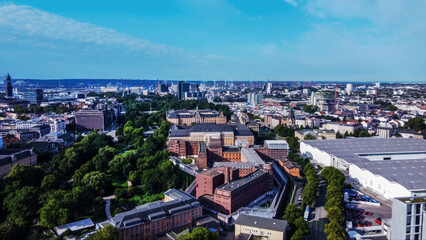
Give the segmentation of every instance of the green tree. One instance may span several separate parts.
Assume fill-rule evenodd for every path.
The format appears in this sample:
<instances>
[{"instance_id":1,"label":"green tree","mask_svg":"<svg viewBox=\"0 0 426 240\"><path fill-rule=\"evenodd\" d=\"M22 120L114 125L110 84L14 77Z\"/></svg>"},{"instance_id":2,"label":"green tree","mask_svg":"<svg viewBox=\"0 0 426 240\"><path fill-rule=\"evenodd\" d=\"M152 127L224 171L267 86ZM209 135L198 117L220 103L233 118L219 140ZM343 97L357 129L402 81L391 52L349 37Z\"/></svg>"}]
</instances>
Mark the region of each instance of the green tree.
<instances>
[{"instance_id":1,"label":"green tree","mask_svg":"<svg viewBox=\"0 0 426 240\"><path fill-rule=\"evenodd\" d=\"M312 134L307 134L306 136L305 134L304 140L315 140L316 139L315 136L311 135Z\"/></svg>"},{"instance_id":2,"label":"green tree","mask_svg":"<svg viewBox=\"0 0 426 240\"><path fill-rule=\"evenodd\" d=\"M298 152L300 147L299 139L296 137L287 137L286 140L289 145L290 149L295 152Z\"/></svg>"},{"instance_id":3,"label":"green tree","mask_svg":"<svg viewBox=\"0 0 426 240\"><path fill-rule=\"evenodd\" d=\"M40 209L40 225L50 228L54 227L54 226L66 224L68 221L69 214L67 209L63 207L63 203L60 200L56 199L52 199Z\"/></svg>"},{"instance_id":4,"label":"green tree","mask_svg":"<svg viewBox=\"0 0 426 240\"><path fill-rule=\"evenodd\" d=\"M426 125L424 119L421 117L415 117L417 118L413 118L408 121L407 126L411 129L417 132L421 131L422 130L426 129Z\"/></svg>"},{"instance_id":5,"label":"green tree","mask_svg":"<svg viewBox=\"0 0 426 240\"><path fill-rule=\"evenodd\" d=\"M41 189L47 191L45 190L49 190L57 186L57 181L58 181L57 177L53 174L48 174L50 175L46 175L41 182Z\"/></svg>"},{"instance_id":6,"label":"green tree","mask_svg":"<svg viewBox=\"0 0 426 240\"><path fill-rule=\"evenodd\" d=\"M9 215L7 217L7 221L12 224L19 226L24 226L28 225L31 221L33 217L37 215L38 206L38 202L37 202L39 191L36 187L30 186L25 186L20 189L18 189L8 195L4 200L3 204L5 208L9 211Z\"/></svg>"},{"instance_id":7,"label":"green tree","mask_svg":"<svg viewBox=\"0 0 426 240\"><path fill-rule=\"evenodd\" d=\"M87 239L90 240L115 240L119 235L119 230L115 227L111 225L108 225L103 228L99 230L94 234L88 237Z\"/></svg>"},{"instance_id":8,"label":"green tree","mask_svg":"<svg viewBox=\"0 0 426 240\"><path fill-rule=\"evenodd\" d=\"M327 238L330 240L344 240L346 236L345 232L341 225L337 222L335 221L331 221L331 222L325 225L325 233L329 234Z\"/></svg>"},{"instance_id":9,"label":"green tree","mask_svg":"<svg viewBox=\"0 0 426 240\"><path fill-rule=\"evenodd\" d=\"M298 231L304 235L305 236L309 234L310 233L307 222L302 218L304 217L300 217L294 221L296 222L294 223L297 229L297 231Z\"/></svg>"},{"instance_id":10,"label":"green tree","mask_svg":"<svg viewBox=\"0 0 426 240\"><path fill-rule=\"evenodd\" d=\"M295 223L296 219L303 217L302 212L302 210L295 204L291 204L286 207L285 212L283 217L288 223L293 224Z\"/></svg>"},{"instance_id":11,"label":"green tree","mask_svg":"<svg viewBox=\"0 0 426 240\"><path fill-rule=\"evenodd\" d=\"M82 184L94 190L98 193L100 194L104 194L110 182L108 180L105 174L97 171L92 171L94 172L90 172L85 175L84 176L82 180Z\"/></svg>"},{"instance_id":12,"label":"green tree","mask_svg":"<svg viewBox=\"0 0 426 240\"><path fill-rule=\"evenodd\" d=\"M192 232L185 235L182 235L178 237L178 240L201 240L199 239L208 240L217 240L218 238L218 237L217 233L211 232L206 228L202 227L197 227L193 229Z\"/></svg>"},{"instance_id":13,"label":"green tree","mask_svg":"<svg viewBox=\"0 0 426 240\"><path fill-rule=\"evenodd\" d=\"M341 209L337 206L333 206L335 207L330 207L327 212L327 217L330 221L334 221L340 223L344 221L343 213Z\"/></svg>"},{"instance_id":14,"label":"green tree","mask_svg":"<svg viewBox=\"0 0 426 240\"><path fill-rule=\"evenodd\" d=\"M305 238L305 234L304 236L303 232L298 229L297 229L291 237L290 240L304 240Z\"/></svg>"},{"instance_id":15,"label":"green tree","mask_svg":"<svg viewBox=\"0 0 426 240\"><path fill-rule=\"evenodd\" d=\"M315 113L318 109L318 107L316 106L310 105L306 105L303 107L303 111L309 113Z\"/></svg>"},{"instance_id":16,"label":"green tree","mask_svg":"<svg viewBox=\"0 0 426 240\"><path fill-rule=\"evenodd\" d=\"M316 203L317 191L316 184L312 182L308 182L303 190L302 195L302 202L307 205L311 206L315 204Z\"/></svg>"},{"instance_id":17,"label":"green tree","mask_svg":"<svg viewBox=\"0 0 426 240\"><path fill-rule=\"evenodd\" d=\"M294 129L286 127L283 125L278 125L274 130L275 133L279 135L277 136L284 137L293 137L294 135L294 131L295 133Z\"/></svg>"}]
</instances>

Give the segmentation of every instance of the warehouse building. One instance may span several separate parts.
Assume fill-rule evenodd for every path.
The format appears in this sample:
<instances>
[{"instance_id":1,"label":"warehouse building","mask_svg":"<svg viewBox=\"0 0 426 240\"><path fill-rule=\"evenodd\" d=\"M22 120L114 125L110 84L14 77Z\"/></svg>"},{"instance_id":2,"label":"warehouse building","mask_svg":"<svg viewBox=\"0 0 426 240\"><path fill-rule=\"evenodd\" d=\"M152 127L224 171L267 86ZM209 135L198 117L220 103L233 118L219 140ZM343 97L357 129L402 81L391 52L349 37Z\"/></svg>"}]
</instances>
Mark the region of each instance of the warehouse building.
<instances>
[{"instance_id":1,"label":"warehouse building","mask_svg":"<svg viewBox=\"0 0 426 240\"><path fill-rule=\"evenodd\" d=\"M418 195L426 195L426 140L420 139L386 138L356 138L352 139L318 140L300 141L300 152L324 166L333 166L341 170L354 180L363 186L372 190L388 199Z\"/></svg>"}]
</instances>

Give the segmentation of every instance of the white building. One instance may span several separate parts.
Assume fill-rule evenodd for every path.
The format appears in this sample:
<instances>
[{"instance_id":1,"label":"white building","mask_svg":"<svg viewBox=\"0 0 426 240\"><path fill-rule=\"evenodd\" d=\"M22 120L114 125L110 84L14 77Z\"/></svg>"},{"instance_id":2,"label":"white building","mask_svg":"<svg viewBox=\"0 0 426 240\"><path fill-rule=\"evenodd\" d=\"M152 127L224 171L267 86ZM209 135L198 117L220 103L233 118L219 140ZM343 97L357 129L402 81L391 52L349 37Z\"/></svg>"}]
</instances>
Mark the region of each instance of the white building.
<instances>
[{"instance_id":1,"label":"white building","mask_svg":"<svg viewBox=\"0 0 426 240\"><path fill-rule=\"evenodd\" d=\"M394 198L392 206L392 220L390 240L394 240L406 239L409 240L426 240L426 196L422 196L420 197L412 197Z\"/></svg>"},{"instance_id":2,"label":"white building","mask_svg":"<svg viewBox=\"0 0 426 240\"><path fill-rule=\"evenodd\" d=\"M308 95L311 93L311 89L306 88L308 89L303 89L303 94Z\"/></svg>"},{"instance_id":3,"label":"white building","mask_svg":"<svg viewBox=\"0 0 426 240\"><path fill-rule=\"evenodd\" d=\"M376 95L377 94L377 90L375 89L370 89L366 91L366 94L369 95Z\"/></svg>"},{"instance_id":4,"label":"white building","mask_svg":"<svg viewBox=\"0 0 426 240\"><path fill-rule=\"evenodd\" d=\"M247 102L253 106L260 104L261 104L263 97L264 97L263 94L248 93L247 96Z\"/></svg>"},{"instance_id":5,"label":"white building","mask_svg":"<svg viewBox=\"0 0 426 240\"><path fill-rule=\"evenodd\" d=\"M388 199L418 195L426 195L426 140L422 139L382 138L353 138L354 139L318 140L300 141L300 149L301 153L325 166L333 166L348 173L349 177L363 186L372 190Z\"/></svg>"},{"instance_id":6,"label":"white building","mask_svg":"<svg viewBox=\"0 0 426 240\"><path fill-rule=\"evenodd\" d=\"M48 125L49 124L51 131L51 132L56 133L64 133L66 130L66 121L61 119L52 119L52 118L47 121Z\"/></svg>"},{"instance_id":7,"label":"white building","mask_svg":"<svg viewBox=\"0 0 426 240\"><path fill-rule=\"evenodd\" d=\"M332 130L337 133L337 132L341 132L339 133L343 134L346 132L348 132L348 134L354 133L354 130L358 127L351 125L347 125L342 123L338 123L333 122L324 124L322 128L328 130Z\"/></svg>"},{"instance_id":8,"label":"white building","mask_svg":"<svg viewBox=\"0 0 426 240\"><path fill-rule=\"evenodd\" d=\"M380 83L376 83L375 86L378 90L380 87Z\"/></svg>"},{"instance_id":9,"label":"white building","mask_svg":"<svg viewBox=\"0 0 426 240\"><path fill-rule=\"evenodd\" d=\"M346 92L348 95L352 95L351 94L353 90L353 84L346 84Z\"/></svg>"},{"instance_id":10,"label":"white building","mask_svg":"<svg viewBox=\"0 0 426 240\"><path fill-rule=\"evenodd\" d=\"M268 95L272 94L273 85L272 82L268 82L267 85L267 89L266 90L267 94L270 94Z\"/></svg>"},{"instance_id":11,"label":"white building","mask_svg":"<svg viewBox=\"0 0 426 240\"><path fill-rule=\"evenodd\" d=\"M393 129L392 128L380 127L378 128L377 129L377 135L382 138L389 138L393 135L392 134Z\"/></svg>"}]
</instances>

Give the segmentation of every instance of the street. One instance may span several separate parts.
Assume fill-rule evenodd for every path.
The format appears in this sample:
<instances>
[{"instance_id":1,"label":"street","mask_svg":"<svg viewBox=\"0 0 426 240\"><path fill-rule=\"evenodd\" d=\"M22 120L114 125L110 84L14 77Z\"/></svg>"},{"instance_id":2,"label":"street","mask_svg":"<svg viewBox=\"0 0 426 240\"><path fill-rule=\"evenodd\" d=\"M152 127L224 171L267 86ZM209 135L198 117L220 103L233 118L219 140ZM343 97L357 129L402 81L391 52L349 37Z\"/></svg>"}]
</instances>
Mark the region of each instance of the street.
<instances>
[{"instance_id":1,"label":"street","mask_svg":"<svg viewBox=\"0 0 426 240\"><path fill-rule=\"evenodd\" d=\"M312 220L308 222L309 229L311 233L306 237L306 239L311 240L327 240L327 236L324 231L325 227L326 226L324 225L328 223L328 219L326 219L326 214L327 214L324 208L326 201L325 194L326 196L327 187L327 183L323 183L319 185L318 189L318 193L317 202L314 207L313 211L311 214L310 218L314 215Z\"/></svg>"}]
</instances>

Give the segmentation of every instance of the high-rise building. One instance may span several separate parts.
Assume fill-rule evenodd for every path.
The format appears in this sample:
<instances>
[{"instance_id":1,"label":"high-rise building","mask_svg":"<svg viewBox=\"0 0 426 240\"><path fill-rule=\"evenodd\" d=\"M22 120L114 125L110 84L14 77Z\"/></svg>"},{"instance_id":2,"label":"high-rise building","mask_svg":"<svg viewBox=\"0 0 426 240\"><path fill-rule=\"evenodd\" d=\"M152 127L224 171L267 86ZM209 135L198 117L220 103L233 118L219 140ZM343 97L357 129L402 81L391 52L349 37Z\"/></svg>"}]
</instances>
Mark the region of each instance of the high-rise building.
<instances>
[{"instance_id":1,"label":"high-rise building","mask_svg":"<svg viewBox=\"0 0 426 240\"><path fill-rule=\"evenodd\" d=\"M391 234L390 239L393 240L401 239L414 240L422 240L426 239L426 196L417 197L410 197L394 198L392 206L392 217Z\"/></svg>"},{"instance_id":2,"label":"high-rise building","mask_svg":"<svg viewBox=\"0 0 426 240\"><path fill-rule=\"evenodd\" d=\"M28 101L32 104L40 104L43 100L43 89L27 89L23 91L23 99L24 99Z\"/></svg>"},{"instance_id":3,"label":"high-rise building","mask_svg":"<svg viewBox=\"0 0 426 240\"><path fill-rule=\"evenodd\" d=\"M6 78L6 97L13 97L13 91L12 87L11 78L9 74L8 74Z\"/></svg>"},{"instance_id":4,"label":"high-rise building","mask_svg":"<svg viewBox=\"0 0 426 240\"><path fill-rule=\"evenodd\" d=\"M346 84L346 92L348 95L352 95L351 94L353 90L353 84Z\"/></svg>"},{"instance_id":5,"label":"high-rise building","mask_svg":"<svg viewBox=\"0 0 426 240\"><path fill-rule=\"evenodd\" d=\"M166 95L168 92L168 85L166 83L162 83L158 82L158 87L157 91L159 95Z\"/></svg>"},{"instance_id":6,"label":"high-rise building","mask_svg":"<svg viewBox=\"0 0 426 240\"><path fill-rule=\"evenodd\" d=\"M254 106L260 104L261 104L262 100L263 100L264 96L263 94L249 93L248 92L247 98L247 102L252 105Z\"/></svg>"},{"instance_id":7,"label":"high-rise building","mask_svg":"<svg viewBox=\"0 0 426 240\"><path fill-rule=\"evenodd\" d=\"M380 83L376 83L375 86L378 90L380 87Z\"/></svg>"},{"instance_id":8,"label":"high-rise building","mask_svg":"<svg viewBox=\"0 0 426 240\"><path fill-rule=\"evenodd\" d=\"M271 93L272 95L272 90L273 86L272 82L268 82L267 84L266 93L270 95Z\"/></svg>"},{"instance_id":9,"label":"high-rise building","mask_svg":"<svg viewBox=\"0 0 426 240\"><path fill-rule=\"evenodd\" d=\"M185 99L185 93L190 92L190 84L182 81L179 81L177 87L178 87L177 90L177 96L179 100L181 100Z\"/></svg>"}]
</instances>

